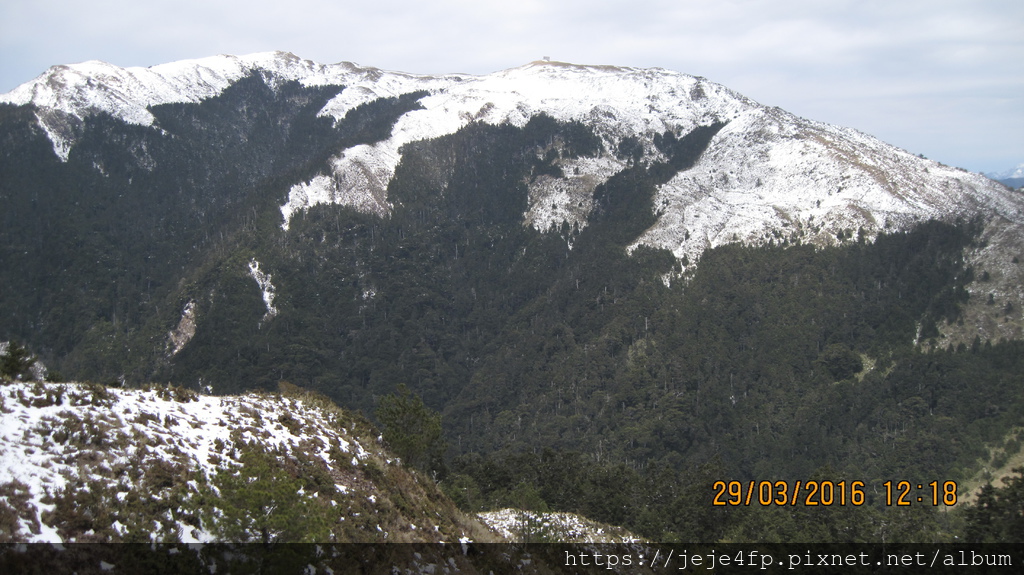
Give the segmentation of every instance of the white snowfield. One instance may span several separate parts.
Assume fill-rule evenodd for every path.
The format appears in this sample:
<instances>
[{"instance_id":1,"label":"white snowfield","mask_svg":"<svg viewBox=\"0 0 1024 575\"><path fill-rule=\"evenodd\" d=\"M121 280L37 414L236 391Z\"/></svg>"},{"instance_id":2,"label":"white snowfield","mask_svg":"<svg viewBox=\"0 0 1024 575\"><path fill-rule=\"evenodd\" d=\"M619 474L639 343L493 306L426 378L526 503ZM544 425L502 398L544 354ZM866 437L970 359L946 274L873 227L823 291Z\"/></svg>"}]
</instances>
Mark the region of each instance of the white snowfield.
<instances>
[{"instance_id":1,"label":"white snowfield","mask_svg":"<svg viewBox=\"0 0 1024 575\"><path fill-rule=\"evenodd\" d=\"M528 183L530 193L524 223L544 232L565 222L585 226L595 188L627 165L611 153L625 137L637 138L644 147L643 162L663 159L653 143L654 136L669 131L680 137L697 127L726 122L695 166L679 173L656 192L655 205L659 220L634 243L669 249L682 261L696 262L705 249L736 241L754 244L773 242L836 243L838 234L855 238L859 229L872 239L879 231L900 229L930 218L948 219L978 214L1016 224L1024 223L1024 200L1021 195L983 176L920 158L857 131L799 118L782 110L763 106L709 80L667 70L538 62L486 75L421 76L343 63L323 65L280 52L238 56L219 56L142 68L121 68L96 61L52 68L41 76L0 97L0 102L36 105L39 122L63 159L74 145L76 123L90 114L107 112L135 124L152 125L155 119L146 108L160 103L195 102L216 95L239 78L258 72L271 86L293 80L305 85L338 85L346 88L319 112L340 121L353 107L380 98L425 90L418 109L400 116L387 140L337 151L326 170L307 181L293 183L282 209L282 227L287 231L292 216L317 204L338 204L384 216L394 207L386 193L405 144L451 134L473 122L522 126L538 113L587 125L603 140L604 150L596 157L561 161L565 178L538 177Z\"/></svg>"}]
</instances>

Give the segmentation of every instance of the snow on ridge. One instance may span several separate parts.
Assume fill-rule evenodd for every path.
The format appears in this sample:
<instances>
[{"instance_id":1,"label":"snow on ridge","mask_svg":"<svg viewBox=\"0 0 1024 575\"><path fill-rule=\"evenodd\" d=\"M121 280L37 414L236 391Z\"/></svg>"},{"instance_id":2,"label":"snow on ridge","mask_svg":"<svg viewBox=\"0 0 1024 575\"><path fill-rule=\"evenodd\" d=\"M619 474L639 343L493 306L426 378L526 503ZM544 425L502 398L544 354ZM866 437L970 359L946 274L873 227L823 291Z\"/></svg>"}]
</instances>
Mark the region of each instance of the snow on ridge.
<instances>
[{"instance_id":1,"label":"snow on ridge","mask_svg":"<svg viewBox=\"0 0 1024 575\"><path fill-rule=\"evenodd\" d=\"M316 204L342 204L382 216L392 209L386 195L404 144L452 134L473 121L522 126L540 112L562 121L578 121L592 128L603 141L605 150L614 150L624 137L638 137L645 149L645 161L659 160L652 137L670 130L680 136L699 126L726 122L694 169L681 173L659 190L656 202L660 220L635 243L670 249L679 257L696 261L704 249L733 241L764 243L790 226L806 225L815 243L832 243L839 231L864 228L871 237L887 227L899 228L918 220L980 210L1019 222L1022 216L1021 200L995 188L985 178L924 160L860 132L800 118L776 108L767 108L708 80L665 70L537 62L483 76L419 77L389 73L379 75L406 91L425 90L431 94L421 99L422 108L408 112L396 122L390 138L372 145L349 148L334 158L329 172L294 186L281 210L286 231L293 215ZM593 189L626 166L606 154L600 157L563 161L564 178L540 177L528 183L530 194L524 222L544 232L565 222L584 226L590 213ZM353 98L354 92L344 92L322 112L337 117L351 106L338 106L340 99Z\"/></svg>"},{"instance_id":2,"label":"snow on ridge","mask_svg":"<svg viewBox=\"0 0 1024 575\"><path fill-rule=\"evenodd\" d=\"M325 105L321 113L340 120L348 110L370 99L423 90L430 93L419 101L422 107L402 115L392 129L391 137L375 144L351 147L332 159L331 174L320 174L291 188L287 202L281 206L284 230L289 228L291 216L316 204L341 204L378 214L390 211L385 192L400 160L400 148L408 143L450 135L474 121L497 125L505 123L521 127L540 112L560 121L578 121L593 128L611 150L624 137L660 133L671 130L680 134L725 116L736 116L752 108L754 103L702 78L664 70L534 63L482 76L456 75L441 77L422 76L376 71L370 84L355 82ZM533 209L524 216L543 230L552 222L539 211ZM611 176L604 161L596 174L602 182ZM579 214L571 215L569 222L581 219ZM557 193L565 187L549 187Z\"/></svg>"},{"instance_id":3,"label":"snow on ridge","mask_svg":"<svg viewBox=\"0 0 1024 575\"><path fill-rule=\"evenodd\" d=\"M530 202L523 221L544 232L564 221L583 226L589 214L593 189L625 166L609 155L625 137L637 137L645 149L645 161L659 160L652 136L670 130L680 136L701 125L726 122L694 168L680 173L656 192L657 222L634 243L670 249L680 258L697 259L704 249L733 241L759 243L793 237L795 228L818 244L833 241L839 230L864 228L871 237L888 226L899 228L918 220L980 211L1016 222L1024 221L1021 199L984 177L924 160L855 130L802 119L776 108L766 107L702 78L666 70L537 62L485 75L427 76L388 71L346 63L322 65L280 51L242 56L220 56L163 64L147 68L122 68L96 61L51 68L46 74L0 97L1 102L36 104L38 120L53 142L55 152L65 160L76 136L76 120L102 110L136 124L151 125L153 118L146 108L157 103L194 102L216 95L239 78L257 71L272 84L295 79L305 85L345 85L344 89L321 109L320 115L340 121L353 107L380 98L424 90L420 108L400 116L387 140L341 150L322 173L292 186L281 211L284 230L295 215L317 204L344 204L363 212L385 215L393 208L386 193L405 144L452 134L472 122L522 126L540 112L562 121L578 121L590 127L604 141L604 156L563 161L564 178L540 177L529 183ZM571 163L581 171L564 169Z\"/></svg>"},{"instance_id":4,"label":"snow on ridge","mask_svg":"<svg viewBox=\"0 0 1024 575\"><path fill-rule=\"evenodd\" d=\"M306 86L344 84L349 77L364 78L373 71L348 63L325 65L302 59L287 52L266 52L240 56L226 55L179 61L147 67L122 67L96 60L74 64L53 66L42 75L0 96L0 102L21 105L33 104L37 107L37 119L52 141L55 153L65 161L75 140L74 127L91 114L108 113L128 123L146 126L152 125L155 119L148 110L150 106L175 103L194 103L218 95L233 83L252 73L259 73L273 86L288 81L298 81Z\"/></svg>"},{"instance_id":5,"label":"snow on ridge","mask_svg":"<svg viewBox=\"0 0 1024 575\"><path fill-rule=\"evenodd\" d=\"M306 84L326 83L331 68L281 52L269 52L238 56L223 55L174 62L147 67L122 67L96 60L74 64L53 66L42 75L0 96L0 101L17 105L33 104L41 108L60 110L79 119L96 112L108 112L130 123L149 125L154 119L146 108L161 104L195 102L217 95L234 82L255 71L263 71L269 81L299 80Z\"/></svg>"},{"instance_id":6,"label":"snow on ridge","mask_svg":"<svg viewBox=\"0 0 1024 575\"><path fill-rule=\"evenodd\" d=\"M858 131L799 118L775 108L764 108L739 116L721 130L694 168L679 173L656 191L655 205L661 215L656 223L635 241L630 250L642 245L669 249L681 260L696 263L705 249L737 241L747 244L797 242L829 245L841 241L836 236L843 231L852 240L861 228L870 240L881 232L898 230L931 218L948 220L980 213L1014 222L1024 222L1024 200L983 176L920 158Z\"/></svg>"},{"instance_id":7,"label":"snow on ridge","mask_svg":"<svg viewBox=\"0 0 1024 575\"><path fill-rule=\"evenodd\" d=\"M486 75L453 74L440 76L415 75L360 66L350 63L320 64L280 51L238 56L223 55L151 66L122 68L98 61L52 67L39 77L0 96L0 102L36 105L38 121L51 140L56 154L66 161L83 118L103 111L132 124L151 126L155 120L148 108L157 104L196 102L219 94L232 83L256 71L272 84L295 79L304 85L342 85L347 87L323 107L319 114L341 120L352 108L376 99L422 90L431 94L419 101L424 108L404 114L395 125L391 137L374 145L353 147L334 156L330 170L293 186L281 211L285 230L294 214L317 204L343 204L380 215L391 210L385 190L400 159L399 150L403 144L452 134L473 121L521 126L541 111L561 121L580 121L594 128L610 147L627 135L659 133L669 129L682 133L723 114L733 114L754 104L723 87L700 78L656 68L652 69L573 65L555 62L538 62Z\"/></svg>"},{"instance_id":8,"label":"snow on ridge","mask_svg":"<svg viewBox=\"0 0 1024 575\"><path fill-rule=\"evenodd\" d=\"M1024 178L1024 161L1015 167L1004 170L1003 171L986 173L985 175L993 179L1001 179Z\"/></svg>"}]
</instances>

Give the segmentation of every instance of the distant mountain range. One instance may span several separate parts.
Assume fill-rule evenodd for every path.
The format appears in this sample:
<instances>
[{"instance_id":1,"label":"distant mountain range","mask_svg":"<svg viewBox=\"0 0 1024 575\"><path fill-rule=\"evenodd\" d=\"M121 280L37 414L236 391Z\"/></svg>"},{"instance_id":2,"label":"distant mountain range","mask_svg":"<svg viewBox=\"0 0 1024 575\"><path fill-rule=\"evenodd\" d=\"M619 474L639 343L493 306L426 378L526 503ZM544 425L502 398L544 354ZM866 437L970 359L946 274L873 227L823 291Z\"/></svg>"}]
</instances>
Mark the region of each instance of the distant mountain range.
<instances>
[{"instance_id":1,"label":"distant mountain range","mask_svg":"<svg viewBox=\"0 0 1024 575\"><path fill-rule=\"evenodd\" d=\"M477 510L527 500L627 527L645 536L746 537L755 527L743 514L684 522L684 514L638 513L614 502L633 488L642 499L672 484L705 481L691 470L714 468L737 477L804 478L825 468L851 477L972 476L1021 421L1024 403L1015 347L1024 336L1024 195L986 177L912 155L855 130L824 124L757 103L707 79L665 70L536 62L487 75L421 76L344 63L323 65L277 51L125 69L99 62L57 66L0 98L0 340L18 340L44 361L52 378L135 385L155 381L228 394L292 384L324 394L348 409L373 413L379 399L404 384L444 417L448 456L421 464L460 486L460 504ZM546 487L543 466L546 448L586 489Z\"/></svg>"},{"instance_id":2,"label":"distant mountain range","mask_svg":"<svg viewBox=\"0 0 1024 575\"><path fill-rule=\"evenodd\" d=\"M999 172L987 173L986 175L991 178L1012 187L1017 188L1024 186L1024 163L1020 163L1017 167Z\"/></svg>"}]
</instances>

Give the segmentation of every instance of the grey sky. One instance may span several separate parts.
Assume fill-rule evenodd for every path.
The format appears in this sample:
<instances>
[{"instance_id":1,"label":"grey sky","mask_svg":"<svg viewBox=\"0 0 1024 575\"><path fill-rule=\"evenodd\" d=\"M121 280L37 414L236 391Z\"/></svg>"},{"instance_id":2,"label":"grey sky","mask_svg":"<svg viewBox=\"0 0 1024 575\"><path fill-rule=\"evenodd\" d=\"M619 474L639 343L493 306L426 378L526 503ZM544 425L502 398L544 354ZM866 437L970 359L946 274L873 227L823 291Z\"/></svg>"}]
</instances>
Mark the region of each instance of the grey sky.
<instances>
[{"instance_id":1,"label":"grey sky","mask_svg":"<svg viewBox=\"0 0 1024 575\"><path fill-rule=\"evenodd\" d=\"M511 2L378 0L357 2L317 0L93 0L2 0L0 7L0 93L38 76L51 65L97 59L123 66L146 66L187 58L283 49L322 63L344 61L415 73L488 73L545 57L577 63L659 67L707 77L762 103L780 107L804 117L856 128L910 151L975 171L1000 171L1024 162L1024 3L1019 0L856 0L699 0L566 0L515 0Z\"/></svg>"}]
</instances>

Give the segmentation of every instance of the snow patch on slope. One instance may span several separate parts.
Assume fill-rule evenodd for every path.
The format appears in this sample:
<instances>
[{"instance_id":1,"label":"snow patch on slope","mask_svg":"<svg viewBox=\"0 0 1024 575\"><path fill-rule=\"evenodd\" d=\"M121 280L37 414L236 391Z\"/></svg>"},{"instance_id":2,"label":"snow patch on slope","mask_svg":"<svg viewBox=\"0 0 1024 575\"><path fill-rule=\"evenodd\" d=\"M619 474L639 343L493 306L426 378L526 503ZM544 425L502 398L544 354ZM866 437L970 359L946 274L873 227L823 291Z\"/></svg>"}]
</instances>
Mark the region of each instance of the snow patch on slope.
<instances>
[{"instance_id":1,"label":"snow patch on slope","mask_svg":"<svg viewBox=\"0 0 1024 575\"><path fill-rule=\"evenodd\" d=\"M573 513L559 512L534 512L508 508L497 511L485 512L478 515L485 524L510 541L531 542L549 541L563 543L639 543L643 540L622 528L601 524Z\"/></svg>"},{"instance_id":2,"label":"snow patch on slope","mask_svg":"<svg viewBox=\"0 0 1024 575\"><path fill-rule=\"evenodd\" d=\"M283 219L282 228L288 231L292 216L316 205L332 204L349 206L361 212L384 215L390 212L392 205L387 200L386 189L398 159L390 162L391 156L397 156L397 151L385 150L383 145L361 145L346 149L342 154L331 159L332 174L318 174L307 182L296 184L290 188L287 202L280 207ZM389 158L385 163L380 158Z\"/></svg>"},{"instance_id":3,"label":"snow patch on slope","mask_svg":"<svg viewBox=\"0 0 1024 575\"><path fill-rule=\"evenodd\" d=\"M571 226L584 227L593 208L593 193L596 188L625 167L624 163L610 156L593 158L585 157L560 161L559 165L565 175L561 179L546 174L536 177L528 183L528 209L524 216L525 223L540 231L547 231L560 226L563 221Z\"/></svg>"},{"instance_id":4,"label":"snow patch on slope","mask_svg":"<svg viewBox=\"0 0 1024 575\"><path fill-rule=\"evenodd\" d=\"M249 262L249 274L256 282L262 293L262 297L267 310L262 319L261 323L266 321L274 317L278 314L278 310L273 304L276 294L276 289L271 280L271 274L260 271L260 265L257 260L253 259Z\"/></svg>"}]
</instances>

